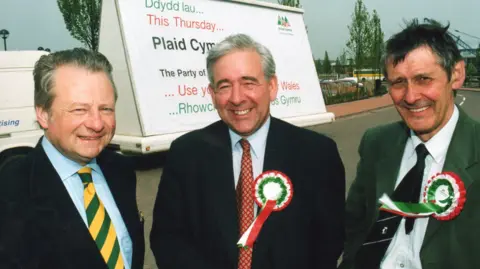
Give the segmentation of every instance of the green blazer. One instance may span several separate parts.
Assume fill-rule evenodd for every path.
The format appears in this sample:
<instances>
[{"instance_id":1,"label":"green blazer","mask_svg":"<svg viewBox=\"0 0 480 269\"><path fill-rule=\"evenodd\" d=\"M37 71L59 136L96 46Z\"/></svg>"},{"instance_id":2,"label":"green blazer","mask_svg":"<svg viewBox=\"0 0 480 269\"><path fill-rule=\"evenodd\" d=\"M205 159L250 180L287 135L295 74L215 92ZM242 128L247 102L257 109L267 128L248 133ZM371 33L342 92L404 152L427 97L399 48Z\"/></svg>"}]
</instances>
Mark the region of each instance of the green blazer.
<instances>
[{"instance_id":1,"label":"green blazer","mask_svg":"<svg viewBox=\"0 0 480 269\"><path fill-rule=\"evenodd\" d=\"M459 118L450 144L448 149L443 171L451 171L459 175L464 183L467 193L467 198L462 213L451 221L439 221L430 217L426 233L420 253L422 269L449 269L453 268L470 269L480 269L480 124L470 118L459 108ZM346 239L342 263L339 268L344 269L354 269L353 263L356 253L365 240L370 228L376 220L380 206L378 200L383 193L392 194L398 174L406 142L409 136L409 129L402 121L366 130L359 147L360 160L358 164L356 178L349 190L346 206Z\"/></svg>"}]
</instances>

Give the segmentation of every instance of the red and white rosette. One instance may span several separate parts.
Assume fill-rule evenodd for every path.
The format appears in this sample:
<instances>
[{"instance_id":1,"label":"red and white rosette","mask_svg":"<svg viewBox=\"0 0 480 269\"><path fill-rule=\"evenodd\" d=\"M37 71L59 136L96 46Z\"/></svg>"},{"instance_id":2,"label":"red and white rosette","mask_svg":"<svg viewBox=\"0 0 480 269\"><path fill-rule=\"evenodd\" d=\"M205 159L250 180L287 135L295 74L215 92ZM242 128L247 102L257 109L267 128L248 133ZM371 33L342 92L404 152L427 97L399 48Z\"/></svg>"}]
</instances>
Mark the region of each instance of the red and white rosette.
<instances>
[{"instance_id":1,"label":"red and white rosette","mask_svg":"<svg viewBox=\"0 0 480 269\"><path fill-rule=\"evenodd\" d=\"M423 195L423 203L434 204L437 208L436 212L431 216L439 220L451 220L460 214L464 206L466 199L466 191L463 183L459 176L452 172L443 172L435 175L427 181Z\"/></svg>"},{"instance_id":2,"label":"red and white rosette","mask_svg":"<svg viewBox=\"0 0 480 269\"><path fill-rule=\"evenodd\" d=\"M273 211L280 211L287 207L291 201L293 196L293 186L290 179L286 175L281 172L273 170L269 170L258 176L254 183L254 197L255 201L261 209L260 213L242 236L237 243L238 246L242 248L251 248L257 237L264 223L272 212Z\"/></svg>"}]
</instances>

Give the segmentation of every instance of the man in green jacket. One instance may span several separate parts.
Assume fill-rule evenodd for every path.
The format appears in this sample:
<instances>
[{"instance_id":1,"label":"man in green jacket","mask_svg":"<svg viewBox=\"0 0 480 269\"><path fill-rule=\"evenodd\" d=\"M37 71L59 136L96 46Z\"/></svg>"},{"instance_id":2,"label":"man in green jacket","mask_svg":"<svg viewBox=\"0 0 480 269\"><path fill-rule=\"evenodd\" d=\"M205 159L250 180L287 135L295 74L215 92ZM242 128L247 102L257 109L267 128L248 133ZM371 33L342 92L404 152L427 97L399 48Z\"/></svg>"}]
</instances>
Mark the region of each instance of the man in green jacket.
<instances>
[{"instance_id":1,"label":"man in green jacket","mask_svg":"<svg viewBox=\"0 0 480 269\"><path fill-rule=\"evenodd\" d=\"M418 269L480 269L480 124L471 119L454 102L454 90L461 87L465 78L465 64L453 38L448 33L448 28L438 24L420 24L415 20L402 31L393 36L386 44L385 76L389 84L389 92L402 121L370 129L364 134L359 148L360 160L358 164L356 178L349 191L346 208L346 241L341 269L389 269L393 268ZM385 194L395 203L423 203L425 196L428 202L436 205L434 214L421 217L404 216L412 212L407 208L380 210L381 204L378 200Z\"/></svg>"}]
</instances>

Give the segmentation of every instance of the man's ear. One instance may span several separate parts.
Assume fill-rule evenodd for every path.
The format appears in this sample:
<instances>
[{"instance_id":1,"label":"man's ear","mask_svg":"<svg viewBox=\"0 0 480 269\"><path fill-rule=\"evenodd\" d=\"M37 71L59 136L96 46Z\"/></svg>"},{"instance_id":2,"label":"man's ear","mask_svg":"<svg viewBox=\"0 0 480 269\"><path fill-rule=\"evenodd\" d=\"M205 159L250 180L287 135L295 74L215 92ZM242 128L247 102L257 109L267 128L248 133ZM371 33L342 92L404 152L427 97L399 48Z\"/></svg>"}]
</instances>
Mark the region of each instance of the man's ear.
<instances>
[{"instance_id":1,"label":"man's ear","mask_svg":"<svg viewBox=\"0 0 480 269\"><path fill-rule=\"evenodd\" d=\"M276 99L278 90L278 80L276 75L273 75L270 79L269 83L269 87L270 101L272 102Z\"/></svg>"},{"instance_id":2,"label":"man's ear","mask_svg":"<svg viewBox=\"0 0 480 269\"><path fill-rule=\"evenodd\" d=\"M49 114L44 108L40 107L35 107L37 121L43 129L48 129L48 124Z\"/></svg>"},{"instance_id":3,"label":"man's ear","mask_svg":"<svg viewBox=\"0 0 480 269\"><path fill-rule=\"evenodd\" d=\"M457 62L454 67L452 71L451 84L452 82L452 89L460 89L462 86L464 82L466 76L465 71L465 63L462 59L461 61Z\"/></svg>"}]
</instances>

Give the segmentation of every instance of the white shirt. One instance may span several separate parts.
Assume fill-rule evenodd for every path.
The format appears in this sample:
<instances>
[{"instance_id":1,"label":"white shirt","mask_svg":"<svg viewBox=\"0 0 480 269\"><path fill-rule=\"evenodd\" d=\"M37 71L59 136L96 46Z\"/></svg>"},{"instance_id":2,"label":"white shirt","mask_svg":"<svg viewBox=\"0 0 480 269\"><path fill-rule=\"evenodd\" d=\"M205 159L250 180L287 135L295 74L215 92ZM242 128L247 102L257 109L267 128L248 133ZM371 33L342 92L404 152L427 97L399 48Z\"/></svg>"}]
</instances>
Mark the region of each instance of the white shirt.
<instances>
[{"instance_id":1,"label":"white shirt","mask_svg":"<svg viewBox=\"0 0 480 269\"><path fill-rule=\"evenodd\" d=\"M412 232L407 236L405 232L405 218L403 218L400 223L399 227L388 248L380 267L382 269L421 269L420 253L428 223L428 218L416 218ZM425 166L422 184L422 189L424 189L427 179L437 173L442 172L448 148L459 117L459 112L455 105L452 116L444 127L438 133L425 143L425 145L429 153L425 161ZM415 164L417 159L415 149L422 141L411 130L411 136L407 141L401 163L400 169L395 187L397 187L403 178Z\"/></svg>"},{"instance_id":2,"label":"white shirt","mask_svg":"<svg viewBox=\"0 0 480 269\"><path fill-rule=\"evenodd\" d=\"M266 144L268 132L270 124L270 115L264 124L254 133L247 138L247 139L250 144L250 153L252 158L253 174L253 180L262 173L264 161ZM241 136L229 129L230 139L231 137L232 152L233 166L234 178L235 186L237 186L241 170L241 162L243 151L240 142L242 138ZM254 207L254 212L256 216L257 210L257 206L253 205Z\"/></svg>"}]
</instances>

